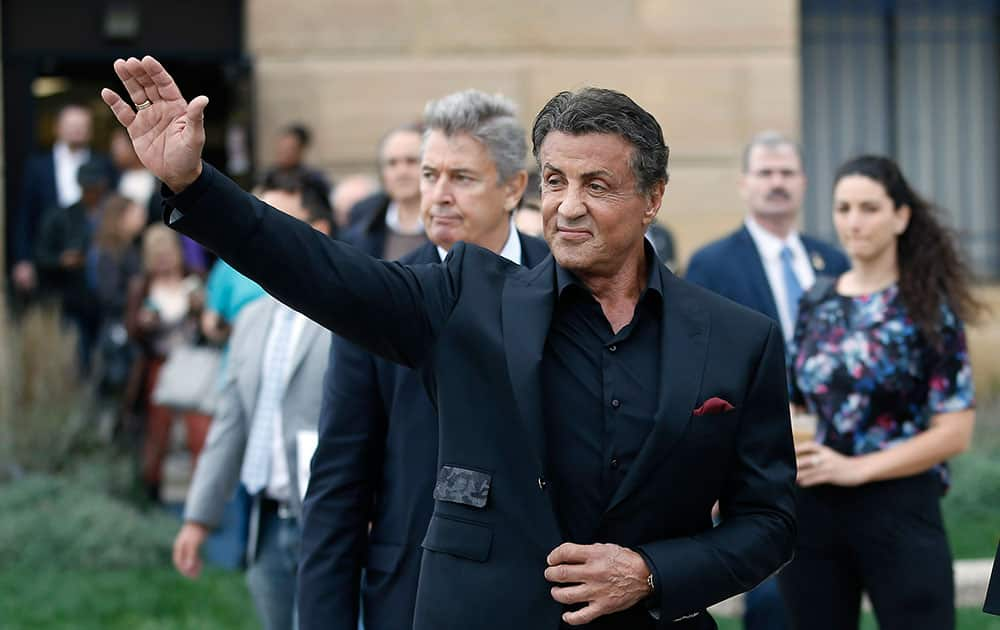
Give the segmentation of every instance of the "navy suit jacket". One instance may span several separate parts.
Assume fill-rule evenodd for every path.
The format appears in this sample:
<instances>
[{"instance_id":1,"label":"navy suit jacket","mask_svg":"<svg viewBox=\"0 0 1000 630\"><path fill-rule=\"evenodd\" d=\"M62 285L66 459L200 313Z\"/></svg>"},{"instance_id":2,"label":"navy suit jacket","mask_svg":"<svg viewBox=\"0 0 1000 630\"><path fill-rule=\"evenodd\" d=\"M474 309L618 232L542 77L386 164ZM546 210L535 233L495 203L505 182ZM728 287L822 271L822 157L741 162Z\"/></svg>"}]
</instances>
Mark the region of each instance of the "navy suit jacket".
<instances>
[{"instance_id":1,"label":"navy suit jacket","mask_svg":"<svg viewBox=\"0 0 1000 630\"><path fill-rule=\"evenodd\" d=\"M550 255L532 269L516 265L487 250L459 242L443 264L411 265L376 260L268 206L207 165L198 179L179 195L166 197L165 215L172 226L204 244L282 301L349 340L389 360L419 370L438 412L438 464L450 467L435 482L433 511L424 539L414 621L415 630L555 630L565 608L553 600L544 574L546 556L564 541L546 474L546 437L542 415L542 356L556 301L556 264ZM653 429L602 518L596 539L640 550L648 560L658 591L653 598L588 625L593 629L715 628L705 607L753 587L791 559L795 534L794 501L795 462L788 410L781 333L769 319L669 274L665 276L661 348L649 348L659 356L661 377ZM724 520L713 528L710 509L718 499ZM698 411L710 398L722 398L732 405L705 404L711 413ZM347 488L363 495L363 479ZM341 447L366 449L365 440ZM648 605L659 611L659 621L649 613Z\"/></svg>"},{"instance_id":2,"label":"navy suit jacket","mask_svg":"<svg viewBox=\"0 0 1000 630\"><path fill-rule=\"evenodd\" d=\"M364 596L364 627L368 630L392 630L412 627L419 572L422 542L433 510L433 493L437 469L437 412L426 391L419 372L382 359L345 340L335 336L325 381L319 443L314 459L304 513L298 599L300 629L355 630L358 626L359 585ZM549 254L546 244L539 239L520 235L523 265L535 266ZM435 244L428 243L400 260L403 264L431 264L441 262ZM359 579L360 569L367 566L363 585Z\"/></svg>"},{"instance_id":3,"label":"navy suit jacket","mask_svg":"<svg viewBox=\"0 0 1000 630\"><path fill-rule=\"evenodd\" d=\"M351 211L352 223L350 228L346 231L342 240L351 244L371 256L381 258L384 250L387 228L385 222L385 217L391 200L385 192L380 191L363 199L353 206Z\"/></svg>"},{"instance_id":4,"label":"navy suit jacket","mask_svg":"<svg viewBox=\"0 0 1000 630\"><path fill-rule=\"evenodd\" d=\"M34 249L38 236L40 223L45 212L59 205L55 171L55 159L52 150L45 153L32 156L26 161L20 199L15 211L10 218L10 233L11 261L16 262L34 259ZM105 156L92 152L92 159L98 161L107 172L109 189L113 189L116 182L116 174L110 162Z\"/></svg>"},{"instance_id":5,"label":"navy suit jacket","mask_svg":"<svg viewBox=\"0 0 1000 630\"><path fill-rule=\"evenodd\" d=\"M690 259L685 275L685 279L766 315L776 322L780 321L776 304L758 251L748 229L744 226L731 234L711 243L698 250ZM817 275L839 276L849 269L849 261L839 250L817 239L801 235L802 242L807 252L814 271Z\"/></svg>"}]
</instances>

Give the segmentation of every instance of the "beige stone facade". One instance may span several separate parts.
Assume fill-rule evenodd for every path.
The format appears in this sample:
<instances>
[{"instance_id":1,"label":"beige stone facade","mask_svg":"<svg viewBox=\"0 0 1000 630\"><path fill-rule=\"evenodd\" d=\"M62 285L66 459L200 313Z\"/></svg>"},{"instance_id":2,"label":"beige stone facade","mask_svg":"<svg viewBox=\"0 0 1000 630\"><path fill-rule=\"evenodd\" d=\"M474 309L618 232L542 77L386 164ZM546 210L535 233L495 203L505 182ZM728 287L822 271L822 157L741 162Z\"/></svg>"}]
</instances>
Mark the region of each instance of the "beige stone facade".
<instances>
[{"instance_id":1,"label":"beige stone facade","mask_svg":"<svg viewBox=\"0 0 1000 630\"><path fill-rule=\"evenodd\" d=\"M265 164L272 151L273 131L284 123L301 119L312 125L317 141L311 160L334 175L373 168L375 142L387 127L418 118L427 100L465 87L501 92L518 101L526 126L546 100L560 90L592 85L623 90L659 118L671 151L671 180L660 216L674 231L682 261L698 246L736 226L743 213L736 192L739 153L748 136L765 127L799 135L799 98L798 1L761 0L750 3L733 0L510 0L503 2L444 0L300 0L291 4L274 0L247 1L247 46L256 63L258 158Z\"/></svg>"}]
</instances>

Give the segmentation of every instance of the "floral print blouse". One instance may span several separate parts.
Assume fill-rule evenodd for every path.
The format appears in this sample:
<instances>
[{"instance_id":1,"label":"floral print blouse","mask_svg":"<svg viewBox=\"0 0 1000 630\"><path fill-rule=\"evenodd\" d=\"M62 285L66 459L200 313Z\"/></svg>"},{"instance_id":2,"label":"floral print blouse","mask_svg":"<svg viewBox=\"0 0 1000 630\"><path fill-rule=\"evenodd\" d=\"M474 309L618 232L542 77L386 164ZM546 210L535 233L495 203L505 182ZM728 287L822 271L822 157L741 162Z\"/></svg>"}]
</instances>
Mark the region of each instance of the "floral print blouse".
<instances>
[{"instance_id":1,"label":"floral print blouse","mask_svg":"<svg viewBox=\"0 0 1000 630\"><path fill-rule=\"evenodd\" d=\"M860 455L889 448L927 429L932 415L974 408L974 389L963 324L947 306L942 307L940 343L935 347L928 343L908 315L896 284L870 295L844 296L836 293L834 281L827 287L809 293L802 303L789 353L791 400L819 417L817 441L845 455ZM934 468L946 488L948 484L947 467L943 464Z\"/></svg>"}]
</instances>

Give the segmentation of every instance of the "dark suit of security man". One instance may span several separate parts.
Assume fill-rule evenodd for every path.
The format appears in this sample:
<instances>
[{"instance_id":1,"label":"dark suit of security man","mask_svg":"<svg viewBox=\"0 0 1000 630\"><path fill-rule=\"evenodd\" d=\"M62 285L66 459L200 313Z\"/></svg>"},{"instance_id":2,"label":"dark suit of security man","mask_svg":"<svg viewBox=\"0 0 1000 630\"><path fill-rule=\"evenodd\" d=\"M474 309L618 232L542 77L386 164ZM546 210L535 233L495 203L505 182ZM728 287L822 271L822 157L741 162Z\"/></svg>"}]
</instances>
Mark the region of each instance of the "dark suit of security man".
<instances>
[{"instance_id":1,"label":"dark suit of security man","mask_svg":"<svg viewBox=\"0 0 1000 630\"><path fill-rule=\"evenodd\" d=\"M306 618L325 628L357 627L360 585L364 601L364 627L368 630L385 630L412 627L421 558L421 545L434 508L433 491L437 474L437 412L427 394L419 372L375 356L338 337L330 350L337 363L326 374L320 423L321 440L310 481L310 494L307 498L310 528L320 535L303 543L310 555L300 574L300 627L307 628ZM523 265L531 267L549 254L542 240L520 235ZM404 264L430 264L441 262L437 246L429 243L399 260ZM359 582L360 567L365 566L365 583Z\"/></svg>"},{"instance_id":2,"label":"dark suit of security man","mask_svg":"<svg viewBox=\"0 0 1000 630\"><path fill-rule=\"evenodd\" d=\"M319 440L305 503L298 605L300 630L356 630L361 599L365 630L393 630L412 627L421 558L421 546L434 506L433 492L437 473L437 414L419 372L378 357L337 336L330 350L331 364L325 378ZM513 211L523 196L528 176L524 166L527 153L526 132L518 119L515 103L502 96L466 89L429 102L424 110L424 137L402 137L420 148L414 171L417 212L429 242L399 260L405 265L439 264L458 240L479 245L518 265L535 266L549 254L543 240L524 236L515 229ZM358 242L358 248L376 257L395 248L372 247L376 232ZM390 159L400 143L395 141L382 150ZM393 181L388 171L382 179Z\"/></svg>"},{"instance_id":3,"label":"dark suit of security man","mask_svg":"<svg viewBox=\"0 0 1000 630\"><path fill-rule=\"evenodd\" d=\"M188 102L155 58L114 62L136 110L109 89L101 95L130 134L145 165L167 185L165 220L210 248L290 306L380 356L420 370L439 415L439 470L433 514L424 539L414 625L417 630L483 628L554 629L563 624L593 628L714 628L706 607L755 585L790 560L795 533L793 489L795 470L785 385L781 333L771 320L674 277L656 259L642 236L659 209L666 182L667 151L658 122L622 93L592 88L555 95L536 117L532 136L541 171L545 235L553 255L532 269L516 266L484 248L458 243L443 264L419 266L377 261L344 244L329 241L250 196L199 158L204 142L204 96ZM713 529L709 510L719 500L724 523Z\"/></svg>"}]
</instances>

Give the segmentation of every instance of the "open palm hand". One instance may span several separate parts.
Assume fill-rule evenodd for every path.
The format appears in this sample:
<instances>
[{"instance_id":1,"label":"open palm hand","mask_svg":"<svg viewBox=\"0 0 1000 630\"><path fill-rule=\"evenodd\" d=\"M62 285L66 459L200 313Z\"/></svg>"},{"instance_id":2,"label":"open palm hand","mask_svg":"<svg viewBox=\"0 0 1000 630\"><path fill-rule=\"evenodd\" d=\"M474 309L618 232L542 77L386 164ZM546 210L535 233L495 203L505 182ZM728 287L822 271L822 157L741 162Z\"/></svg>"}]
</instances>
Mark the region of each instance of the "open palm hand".
<instances>
[{"instance_id":1,"label":"open palm hand","mask_svg":"<svg viewBox=\"0 0 1000 630\"><path fill-rule=\"evenodd\" d=\"M194 181L201 172L201 153L205 143L204 110L208 103L207 96L198 96L189 103L184 99L176 83L159 62L147 55L141 60L133 57L126 60L119 59L114 62L114 70L122 82L132 102L144 107L136 111L113 90L103 89L101 95L120 123L127 129L137 155L145 167L175 192L180 192Z\"/></svg>"}]
</instances>

